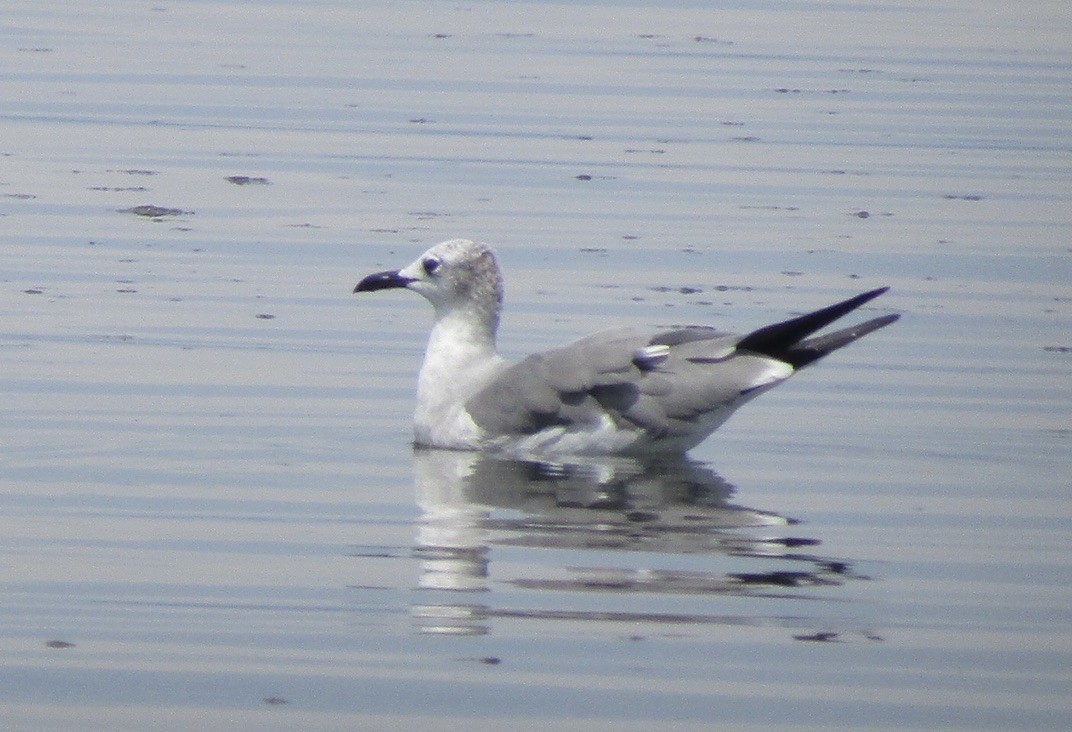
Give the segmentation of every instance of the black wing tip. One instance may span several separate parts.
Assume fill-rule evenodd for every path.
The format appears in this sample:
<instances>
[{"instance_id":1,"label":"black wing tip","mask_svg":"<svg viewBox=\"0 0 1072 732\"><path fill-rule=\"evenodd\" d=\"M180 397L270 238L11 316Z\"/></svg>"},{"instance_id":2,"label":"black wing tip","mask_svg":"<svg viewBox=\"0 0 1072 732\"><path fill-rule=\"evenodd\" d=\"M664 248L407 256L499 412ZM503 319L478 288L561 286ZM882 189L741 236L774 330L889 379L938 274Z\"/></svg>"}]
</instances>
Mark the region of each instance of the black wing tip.
<instances>
[{"instance_id":1,"label":"black wing tip","mask_svg":"<svg viewBox=\"0 0 1072 732\"><path fill-rule=\"evenodd\" d=\"M789 320L773 324L756 330L742 338L737 344L737 348L765 355L792 363L791 351L809 336L852 311L887 292L891 287L885 286L862 293L843 301ZM898 316L885 316L876 320L889 319L876 327L882 327L895 321Z\"/></svg>"},{"instance_id":2,"label":"black wing tip","mask_svg":"<svg viewBox=\"0 0 1072 732\"><path fill-rule=\"evenodd\" d=\"M791 365L796 369L800 369L853 342L900 319L900 314L892 313L869 320L837 331L798 342L781 354L780 358Z\"/></svg>"},{"instance_id":3,"label":"black wing tip","mask_svg":"<svg viewBox=\"0 0 1072 732\"><path fill-rule=\"evenodd\" d=\"M890 290L890 286L884 286L863 293L850 300L859 300L860 304L863 304L884 294Z\"/></svg>"}]
</instances>

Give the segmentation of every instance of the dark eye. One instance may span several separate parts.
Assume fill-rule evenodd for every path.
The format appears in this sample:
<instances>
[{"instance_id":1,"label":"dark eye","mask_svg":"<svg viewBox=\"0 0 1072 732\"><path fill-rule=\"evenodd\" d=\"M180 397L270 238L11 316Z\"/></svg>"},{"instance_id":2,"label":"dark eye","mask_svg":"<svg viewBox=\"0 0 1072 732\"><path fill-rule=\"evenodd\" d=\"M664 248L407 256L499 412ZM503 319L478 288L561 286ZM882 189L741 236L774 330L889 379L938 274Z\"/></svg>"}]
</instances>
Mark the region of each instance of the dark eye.
<instances>
[{"instance_id":1,"label":"dark eye","mask_svg":"<svg viewBox=\"0 0 1072 732\"><path fill-rule=\"evenodd\" d=\"M422 265L426 273L430 275L434 274L438 270L441 265L441 261L437 258L433 257L428 257L423 260Z\"/></svg>"}]
</instances>

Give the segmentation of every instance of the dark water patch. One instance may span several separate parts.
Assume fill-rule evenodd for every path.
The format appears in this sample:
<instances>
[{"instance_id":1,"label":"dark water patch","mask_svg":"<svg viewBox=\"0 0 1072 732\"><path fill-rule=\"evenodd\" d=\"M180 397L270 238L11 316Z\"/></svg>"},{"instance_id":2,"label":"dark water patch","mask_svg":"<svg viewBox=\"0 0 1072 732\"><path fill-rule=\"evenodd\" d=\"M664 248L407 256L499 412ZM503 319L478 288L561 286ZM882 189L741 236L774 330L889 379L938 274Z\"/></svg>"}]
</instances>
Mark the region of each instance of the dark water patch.
<instances>
[{"instance_id":1,"label":"dark water patch","mask_svg":"<svg viewBox=\"0 0 1072 732\"><path fill-rule=\"evenodd\" d=\"M120 209L119 212L132 214L138 216L154 219L194 214L194 211L186 211L181 209L164 207L150 204L140 205L125 209Z\"/></svg>"}]
</instances>

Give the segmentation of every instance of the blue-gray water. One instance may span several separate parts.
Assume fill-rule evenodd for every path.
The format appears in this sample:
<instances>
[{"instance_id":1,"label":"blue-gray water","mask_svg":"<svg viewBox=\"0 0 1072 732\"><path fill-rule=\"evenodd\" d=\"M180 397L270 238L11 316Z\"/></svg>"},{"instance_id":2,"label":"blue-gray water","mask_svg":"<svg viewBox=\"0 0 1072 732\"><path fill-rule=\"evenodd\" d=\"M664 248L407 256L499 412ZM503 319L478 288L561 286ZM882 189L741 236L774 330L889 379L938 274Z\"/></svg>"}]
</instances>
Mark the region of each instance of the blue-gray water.
<instances>
[{"instance_id":1,"label":"blue-gray water","mask_svg":"<svg viewBox=\"0 0 1072 732\"><path fill-rule=\"evenodd\" d=\"M71 4L14 0L0 10L0 718L4 729L426 729L460 722L471 728L1068 729L1072 716L1072 55L1065 3L615 3L114 2ZM410 449L410 409L429 311L409 293L349 294L360 275L407 262L432 243L459 235L496 245L509 287L500 347L511 357L558 344L613 322L706 323L742 331L881 285L894 288L864 313L903 312L904 318L755 401L679 465L585 464L562 470Z\"/></svg>"}]
</instances>

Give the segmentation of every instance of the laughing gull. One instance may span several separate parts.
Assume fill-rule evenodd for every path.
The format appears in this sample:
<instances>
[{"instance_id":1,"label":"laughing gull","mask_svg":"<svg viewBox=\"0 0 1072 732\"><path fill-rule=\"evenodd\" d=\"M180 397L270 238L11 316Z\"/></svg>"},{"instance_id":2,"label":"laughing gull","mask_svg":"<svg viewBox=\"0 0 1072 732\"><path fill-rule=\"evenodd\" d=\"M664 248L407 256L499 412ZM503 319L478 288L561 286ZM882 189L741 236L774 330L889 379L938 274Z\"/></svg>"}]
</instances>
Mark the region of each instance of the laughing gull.
<instances>
[{"instance_id":1,"label":"laughing gull","mask_svg":"<svg viewBox=\"0 0 1072 732\"><path fill-rule=\"evenodd\" d=\"M894 313L825 335L808 338L815 332L886 291L878 288L812 313L740 335L700 326L670 328L624 327L601 331L565 346L509 363L496 353L495 341L503 296L503 281L492 250L481 244L456 238L436 245L405 268L368 275L354 288L355 293L405 287L425 297L434 307L435 317L418 380L415 432L416 445L467 450L492 450L522 456L684 453L708 437L741 405L779 384L806 365L898 319Z\"/></svg>"}]
</instances>

